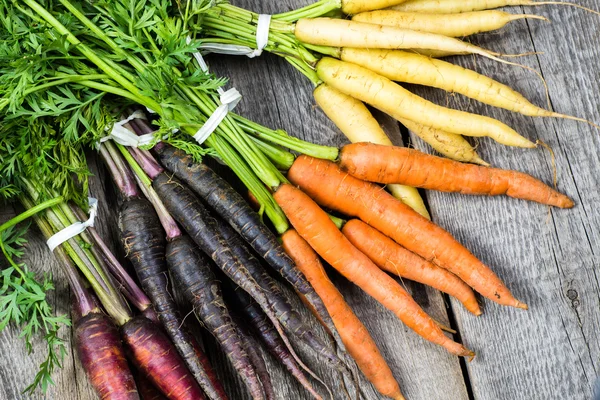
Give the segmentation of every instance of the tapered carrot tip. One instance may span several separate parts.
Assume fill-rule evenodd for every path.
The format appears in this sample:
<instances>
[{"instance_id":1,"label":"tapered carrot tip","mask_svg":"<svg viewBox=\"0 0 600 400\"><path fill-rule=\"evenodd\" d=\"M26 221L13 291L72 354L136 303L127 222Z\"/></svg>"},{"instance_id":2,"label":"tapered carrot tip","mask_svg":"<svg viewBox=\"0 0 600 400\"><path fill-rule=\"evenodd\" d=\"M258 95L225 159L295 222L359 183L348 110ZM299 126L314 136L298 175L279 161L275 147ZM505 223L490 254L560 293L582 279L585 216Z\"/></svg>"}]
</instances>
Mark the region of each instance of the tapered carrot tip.
<instances>
[{"instance_id":1,"label":"tapered carrot tip","mask_svg":"<svg viewBox=\"0 0 600 400\"><path fill-rule=\"evenodd\" d=\"M474 312L472 313L476 316L480 316L484 313L480 310L482 309L478 309Z\"/></svg>"},{"instance_id":2,"label":"tapered carrot tip","mask_svg":"<svg viewBox=\"0 0 600 400\"><path fill-rule=\"evenodd\" d=\"M406 400L406 398L401 394L397 395L395 398L394 396L394 400Z\"/></svg>"},{"instance_id":3,"label":"tapered carrot tip","mask_svg":"<svg viewBox=\"0 0 600 400\"><path fill-rule=\"evenodd\" d=\"M461 355L461 356L468 357L471 359L473 359L475 356L475 352L472 351L466 348L464 348L464 352Z\"/></svg>"},{"instance_id":4,"label":"tapered carrot tip","mask_svg":"<svg viewBox=\"0 0 600 400\"><path fill-rule=\"evenodd\" d=\"M516 303L515 307L520 309L527 310L529 309L528 305L519 301L517 301L517 305Z\"/></svg>"}]
</instances>

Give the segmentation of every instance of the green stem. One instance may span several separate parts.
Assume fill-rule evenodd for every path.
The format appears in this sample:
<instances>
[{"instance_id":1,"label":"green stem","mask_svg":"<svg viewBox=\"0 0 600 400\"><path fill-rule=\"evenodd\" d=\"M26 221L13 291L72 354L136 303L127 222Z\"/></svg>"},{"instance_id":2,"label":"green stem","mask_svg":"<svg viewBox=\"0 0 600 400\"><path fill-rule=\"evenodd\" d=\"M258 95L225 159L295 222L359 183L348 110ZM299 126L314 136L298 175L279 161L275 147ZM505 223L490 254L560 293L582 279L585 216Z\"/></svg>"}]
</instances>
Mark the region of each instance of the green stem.
<instances>
[{"instance_id":1,"label":"green stem","mask_svg":"<svg viewBox=\"0 0 600 400\"><path fill-rule=\"evenodd\" d=\"M284 150L279 147L272 144L257 137L251 136L251 139L258 147L271 161L278 169L286 171L291 167L295 159L294 155Z\"/></svg>"},{"instance_id":2,"label":"green stem","mask_svg":"<svg viewBox=\"0 0 600 400\"><path fill-rule=\"evenodd\" d=\"M120 144L116 143L115 144L127 162L130 167L134 172L134 173L146 187L152 187L152 182L140 166L135 160L132 155L128 152L126 148Z\"/></svg>"},{"instance_id":3,"label":"green stem","mask_svg":"<svg viewBox=\"0 0 600 400\"><path fill-rule=\"evenodd\" d=\"M236 114L232 114L234 118L244 131L252 135L279 145L297 152L317 158L333 161L337 160L339 153L339 149L335 147L326 146L310 143L289 135L281 130L275 131L256 123Z\"/></svg>"},{"instance_id":4,"label":"green stem","mask_svg":"<svg viewBox=\"0 0 600 400\"><path fill-rule=\"evenodd\" d=\"M289 227L287 219L285 215L268 190L260 181L244 161L240 159L233 148L222 138L212 134L207 140L208 144L217 151L225 163L229 166L245 185L254 195L265 211L278 233L284 233Z\"/></svg>"},{"instance_id":5,"label":"green stem","mask_svg":"<svg viewBox=\"0 0 600 400\"><path fill-rule=\"evenodd\" d=\"M335 10L341 9L342 5L342 0L322 0L308 6L284 13L274 15L273 18L280 21L295 22L302 18L315 18L329 13Z\"/></svg>"},{"instance_id":6,"label":"green stem","mask_svg":"<svg viewBox=\"0 0 600 400\"><path fill-rule=\"evenodd\" d=\"M139 93L137 87L104 61L91 49L84 44L47 10L34 0L22 0L56 30L60 35L64 35L69 42L77 48L77 50L120 85L129 92L143 104L157 112L161 109L159 104L153 100ZM82 22L87 25L96 26L88 19L67 0L58 0Z\"/></svg>"},{"instance_id":7,"label":"green stem","mask_svg":"<svg viewBox=\"0 0 600 400\"><path fill-rule=\"evenodd\" d=\"M64 196L58 196L58 197L48 200L35 206L30 208L24 212L1 225L0 226L0 233L18 224L42 211L55 206L65 201Z\"/></svg>"},{"instance_id":8,"label":"green stem","mask_svg":"<svg viewBox=\"0 0 600 400\"><path fill-rule=\"evenodd\" d=\"M315 87L319 85L321 81L317 74L315 70L311 68L304 62L292 57L285 57L285 60L305 76L312 82Z\"/></svg>"}]
</instances>

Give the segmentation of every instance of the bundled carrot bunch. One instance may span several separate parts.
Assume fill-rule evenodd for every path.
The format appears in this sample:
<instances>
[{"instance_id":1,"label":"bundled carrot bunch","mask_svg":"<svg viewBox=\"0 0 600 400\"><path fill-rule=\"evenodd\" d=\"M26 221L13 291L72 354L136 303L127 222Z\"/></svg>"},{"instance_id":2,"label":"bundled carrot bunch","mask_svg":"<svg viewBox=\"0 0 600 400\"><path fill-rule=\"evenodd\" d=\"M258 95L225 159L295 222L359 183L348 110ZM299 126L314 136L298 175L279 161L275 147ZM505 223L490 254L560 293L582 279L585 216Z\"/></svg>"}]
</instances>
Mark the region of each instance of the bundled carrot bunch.
<instances>
[{"instance_id":1,"label":"bundled carrot bunch","mask_svg":"<svg viewBox=\"0 0 600 400\"><path fill-rule=\"evenodd\" d=\"M347 374L349 361L321 340L299 316L256 254L291 286L354 359L367 378L386 396L402 399L400 388L373 340L325 274L318 256L387 307L419 335L456 355L472 357L475 353L444 335L444 327L433 320L387 272L427 284L457 298L473 315L481 314L474 291L499 304L527 309L495 274L449 234L422 215L427 213L414 188L478 195L505 195L563 208L574 206L570 199L532 177L518 172L489 168L460 134L491 137L504 144L530 147L534 144L497 120L439 107L408 92L394 81L428 84L530 115L566 117L537 107L509 88L480 75L432 58L432 52L479 54L500 61L499 55L445 35L462 35L501 25L513 18L500 13L448 17L448 21L463 21L436 33L413 30L416 19L420 28L441 29L432 16L365 11L401 3L388 1L321 1L309 7L267 19L223 2L203 1L172 5L166 0L118 0L94 3L66 0L15 0L17 8L0 1L0 11L9 15L0 36L8 45L0 48L0 134L0 195L20 201L29 210L27 216L47 211L38 224L47 237L79 219L65 200L80 202L87 194L85 163L79 158L85 146L98 150L121 194L120 227L124 248L138 278L130 278L93 233L62 243L54 253L62 260L83 311L83 337L94 336L99 308L71 264L77 266L112 319L109 341L115 350L108 366L98 363L107 354L92 351L96 345L79 346L91 379L102 398L137 398L121 346L129 348L132 361L168 399L227 398L185 326L170 292L170 278L209 332L214 335L255 400L273 398L268 376L251 340L257 335L315 398L321 398L305 374L314 376L295 353L289 339L305 343L331 367ZM237 51L257 55L256 36L268 27L264 48L284 57L314 82L317 102L354 143L340 149L308 143L235 114L219 79L208 72L196 49L216 52ZM362 102L386 111L428 140L452 160L393 146ZM201 160L208 155L218 159L231 168L259 204L259 213ZM116 289L115 280L131 304L145 317L135 316ZM48 181L35 175L40 165L46 173L62 172ZM235 317L234 309L242 310L253 335ZM353 219L348 222L327 214L319 206ZM69 184L70 172L77 171L83 183ZM110 367L122 371L116 380L104 373ZM356 16L352 21L335 17L339 11ZM133 107L138 111L117 123L123 113ZM276 233L261 221L264 212ZM224 117L204 135L219 114ZM384 184L409 207L384 190ZM112 324L122 327L120 340ZM429 1L404 2L405 7Z\"/></svg>"},{"instance_id":2,"label":"bundled carrot bunch","mask_svg":"<svg viewBox=\"0 0 600 400\"><path fill-rule=\"evenodd\" d=\"M438 1L422 0L358 1L322 0L303 8L273 16L270 25L262 23L259 15L223 2L204 10L198 18L197 35L202 41L201 48L208 52L255 55L235 48L240 46L256 50L256 36L267 26L270 38L263 49L283 57L315 84L314 98L324 112L352 142L370 142L385 145L392 144L364 104L370 105L392 116L445 157L462 162L488 165L464 137L488 137L503 145L532 148L536 145L509 126L495 119L437 105L410 92L398 83L423 85L461 94L486 104L534 117L564 118L587 122L583 119L562 114L539 107L508 86L481 74L440 59L447 56L470 54L486 57L510 65L519 66L502 58L501 54L478 47L460 39L481 32L496 30L515 20L526 18L546 20L542 16L510 13L491 9L506 6L547 4L543 2L523 1L446 0ZM417 191L408 186L389 185L387 190L423 215L429 216ZM590 10L575 4L559 3Z\"/></svg>"}]
</instances>

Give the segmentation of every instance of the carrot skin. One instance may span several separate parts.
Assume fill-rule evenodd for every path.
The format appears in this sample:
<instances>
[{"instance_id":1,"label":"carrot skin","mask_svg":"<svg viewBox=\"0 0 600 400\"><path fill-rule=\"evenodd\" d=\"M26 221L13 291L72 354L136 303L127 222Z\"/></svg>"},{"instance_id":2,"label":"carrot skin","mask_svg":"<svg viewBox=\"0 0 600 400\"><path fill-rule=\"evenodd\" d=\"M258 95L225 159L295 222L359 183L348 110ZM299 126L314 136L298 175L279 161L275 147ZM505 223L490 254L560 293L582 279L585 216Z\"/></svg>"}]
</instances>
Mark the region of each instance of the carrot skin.
<instances>
[{"instance_id":1,"label":"carrot skin","mask_svg":"<svg viewBox=\"0 0 600 400\"><path fill-rule=\"evenodd\" d=\"M165 400L167 399L154 385L145 375L138 371L137 370L136 379L137 385L141 399L142 400Z\"/></svg>"},{"instance_id":2,"label":"carrot skin","mask_svg":"<svg viewBox=\"0 0 600 400\"><path fill-rule=\"evenodd\" d=\"M277 190L274 197L296 230L310 245L317 253L342 274L394 313L409 327L426 339L445 348L453 354L465 356L474 354L457 343L446 337L434 320L430 318L412 298L400 285L375 265L362 253L352 245L318 205L303 192L289 184L283 184ZM323 181L318 181L319 185L323 186Z\"/></svg>"},{"instance_id":3,"label":"carrot skin","mask_svg":"<svg viewBox=\"0 0 600 400\"><path fill-rule=\"evenodd\" d=\"M503 283L492 271L452 237L449 233L423 217L388 194L378 185L360 180L341 170L337 164L300 155L288 173L288 179L303 190L321 205L360 219L389 237L407 249L431 262L452 272L481 294L499 304L523 308L528 307L515 299Z\"/></svg>"},{"instance_id":4,"label":"carrot skin","mask_svg":"<svg viewBox=\"0 0 600 400\"><path fill-rule=\"evenodd\" d=\"M301 272L296 268L293 262L282 248L276 237L262 221L259 216L229 184L205 164L195 163L191 157L181 150L168 146L163 146L155 152L164 167L182 181L199 196L219 215L232 226L237 233L274 269L291 284L294 289L305 296L328 325L329 329L333 329L333 325L322 302Z\"/></svg>"},{"instance_id":5,"label":"carrot skin","mask_svg":"<svg viewBox=\"0 0 600 400\"><path fill-rule=\"evenodd\" d=\"M233 291L233 300L247 320L255 334L260 338L269 351L292 375L303 387L317 399L320 400L321 396L317 393L297 362L292 355L268 318L257 303L243 290L238 289Z\"/></svg>"},{"instance_id":6,"label":"carrot skin","mask_svg":"<svg viewBox=\"0 0 600 400\"><path fill-rule=\"evenodd\" d=\"M341 371L345 371L345 367L334 351L326 346L305 324L298 313L293 309L279 285L262 267L260 263L250 252L247 248L242 238L223 220L217 219L217 225L220 232L223 237L229 244L232 250L236 256L246 267L259 286L263 288L268 288L269 292L268 300L278 319L285 328L289 332L304 342L318 354L326 357L330 364Z\"/></svg>"},{"instance_id":7,"label":"carrot skin","mask_svg":"<svg viewBox=\"0 0 600 400\"><path fill-rule=\"evenodd\" d=\"M219 232L216 221L200 201L192 192L174 177L170 177L165 174L161 174L152 182L157 193L171 214L188 233L191 238L205 254L209 255L220 269L236 284L245 291L259 304L261 308L273 323L280 335L285 335L268 299L270 293L268 287L260 287L246 267L234 254L226 241ZM281 336L293 355L293 350L286 337Z\"/></svg>"},{"instance_id":8,"label":"carrot skin","mask_svg":"<svg viewBox=\"0 0 600 400\"><path fill-rule=\"evenodd\" d=\"M402 247L389 238L360 220L350 220L344 226L342 231L352 244L367 256L383 270L408 279L425 284L448 294L461 301L467 310L476 315L481 315L481 311L475 295L470 287L463 281L455 275L448 271L435 265Z\"/></svg>"},{"instance_id":9,"label":"carrot skin","mask_svg":"<svg viewBox=\"0 0 600 400\"><path fill-rule=\"evenodd\" d=\"M93 312L77 320L75 330L75 343L81 363L92 385L101 400L139 400L140 398L134 379L126 359L117 328L106 315Z\"/></svg>"},{"instance_id":10,"label":"carrot skin","mask_svg":"<svg viewBox=\"0 0 600 400\"><path fill-rule=\"evenodd\" d=\"M240 333L240 337L251 361L255 368L263 388L266 400L275 400L276 397L270 376L264 359L262 355L259 351L259 344L249 331L246 330L241 320L234 317L234 323L238 326Z\"/></svg>"},{"instance_id":11,"label":"carrot skin","mask_svg":"<svg viewBox=\"0 0 600 400\"><path fill-rule=\"evenodd\" d=\"M379 392L385 396L397 399L403 398L400 388L389 367L367 329L353 312L341 294L327 276L318 256L306 241L294 230L289 230L282 237L283 245L285 249L308 279L323 300L342 338L346 347L357 363L360 369Z\"/></svg>"},{"instance_id":12,"label":"carrot skin","mask_svg":"<svg viewBox=\"0 0 600 400\"><path fill-rule=\"evenodd\" d=\"M253 364L243 344L240 331L233 321L225 304L219 283L211 268L211 261L202 254L188 236L180 236L169 243L167 249L167 258L171 274L176 285L193 307L194 311L205 327L217 340L248 388L254 399L265 399L263 391Z\"/></svg>"},{"instance_id":13,"label":"carrot skin","mask_svg":"<svg viewBox=\"0 0 600 400\"><path fill-rule=\"evenodd\" d=\"M159 316L159 320L197 381L211 400L223 400L227 398L213 371L206 362L206 356L202 357L204 361L200 360L196 341L183 325L177 307L169 290L168 271L165 255L166 238L159 219L150 202L140 199L132 199L124 203L121 210L119 221L123 243L128 258L133 265L143 290L151 298L154 309Z\"/></svg>"},{"instance_id":14,"label":"carrot skin","mask_svg":"<svg viewBox=\"0 0 600 400\"><path fill-rule=\"evenodd\" d=\"M206 399L201 389L186 367L184 362L169 339L158 326L143 316L139 316L132 319L121 327L121 335L132 355L134 363L155 385L169 400L191 400Z\"/></svg>"},{"instance_id":15,"label":"carrot skin","mask_svg":"<svg viewBox=\"0 0 600 400\"><path fill-rule=\"evenodd\" d=\"M532 201L561 208L571 208L575 205L572 200L538 180L524 173L463 163L427 154L414 149L384 146L365 143L346 145L340 152L340 167L355 177L367 181L385 184L395 183L428 189L474 195L507 195L511 197Z\"/></svg>"}]
</instances>

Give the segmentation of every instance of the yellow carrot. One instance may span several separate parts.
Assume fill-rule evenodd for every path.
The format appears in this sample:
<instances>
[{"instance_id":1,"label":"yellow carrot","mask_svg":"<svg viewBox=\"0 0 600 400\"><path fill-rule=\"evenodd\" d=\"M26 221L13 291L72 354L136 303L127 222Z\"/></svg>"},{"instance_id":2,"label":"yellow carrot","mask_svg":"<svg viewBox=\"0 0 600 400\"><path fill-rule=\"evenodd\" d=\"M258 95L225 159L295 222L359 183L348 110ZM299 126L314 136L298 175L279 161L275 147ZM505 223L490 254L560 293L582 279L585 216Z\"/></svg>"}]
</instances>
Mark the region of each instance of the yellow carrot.
<instances>
[{"instance_id":1,"label":"yellow carrot","mask_svg":"<svg viewBox=\"0 0 600 400\"><path fill-rule=\"evenodd\" d=\"M324 18L317 18L313 19L301 19L295 24L294 34L300 41L314 45L337 47L396 49L424 49L477 54L503 63L514 64L498 58L498 54L459 40L442 35L399 28L358 22L340 19Z\"/></svg>"},{"instance_id":2,"label":"yellow carrot","mask_svg":"<svg viewBox=\"0 0 600 400\"><path fill-rule=\"evenodd\" d=\"M471 144L463 136L424 126L407 119L398 120L408 129L427 143L436 151L446 157L456 161L478 164L485 166L489 166L489 164L481 158Z\"/></svg>"},{"instance_id":3,"label":"yellow carrot","mask_svg":"<svg viewBox=\"0 0 600 400\"><path fill-rule=\"evenodd\" d=\"M371 50L346 48L341 50L340 56L342 60L356 64L369 69L391 80L433 87L441 89L451 93L456 92L486 104L516 112L527 116L563 118L586 122L582 119L547 110L533 104L522 95L508 86L476 72L444 61L409 52L396 50Z\"/></svg>"},{"instance_id":4,"label":"yellow carrot","mask_svg":"<svg viewBox=\"0 0 600 400\"><path fill-rule=\"evenodd\" d=\"M551 5L561 5L574 7L597 14L598 12L574 3L558 1L511 0L409 0L401 4L391 8L395 10L414 12L444 14L457 13L486 10L509 6L528 6Z\"/></svg>"},{"instance_id":5,"label":"yellow carrot","mask_svg":"<svg viewBox=\"0 0 600 400\"><path fill-rule=\"evenodd\" d=\"M408 12L393 10L379 10L377 11L366 12L355 15L352 19L354 21L389 26L439 34L451 37L462 37L471 35L482 32L486 32L500 29L512 21L529 18L533 19L548 20L541 16L526 14L511 14L506 12L491 10L449 14L442 14L415 12Z\"/></svg>"},{"instance_id":6,"label":"yellow carrot","mask_svg":"<svg viewBox=\"0 0 600 400\"><path fill-rule=\"evenodd\" d=\"M352 15L366 11L382 9L398 5L406 1L407 0L342 0L342 10L345 14Z\"/></svg>"},{"instance_id":7,"label":"yellow carrot","mask_svg":"<svg viewBox=\"0 0 600 400\"><path fill-rule=\"evenodd\" d=\"M317 103L325 113L347 137L352 143L363 142L369 142L384 145L392 146L392 143L379 124L367 108L363 103L325 84L322 84L315 89L313 94ZM388 190L396 197L425 217L430 219L428 211L417 189L402 185L387 185Z\"/></svg>"},{"instance_id":8,"label":"yellow carrot","mask_svg":"<svg viewBox=\"0 0 600 400\"><path fill-rule=\"evenodd\" d=\"M366 68L353 64L330 58L323 58L317 65L317 71L319 78L329 85L348 95L365 102L398 119L417 120L420 124L453 133L476 137L489 136L501 144L520 147L532 148L536 145L520 135L515 131L501 122L491 118L468 113L439 106L413 94L390 80Z\"/></svg>"}]
</instances>

